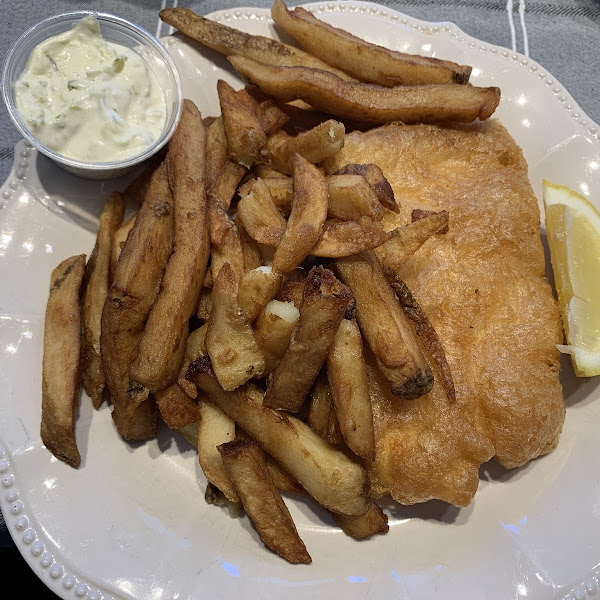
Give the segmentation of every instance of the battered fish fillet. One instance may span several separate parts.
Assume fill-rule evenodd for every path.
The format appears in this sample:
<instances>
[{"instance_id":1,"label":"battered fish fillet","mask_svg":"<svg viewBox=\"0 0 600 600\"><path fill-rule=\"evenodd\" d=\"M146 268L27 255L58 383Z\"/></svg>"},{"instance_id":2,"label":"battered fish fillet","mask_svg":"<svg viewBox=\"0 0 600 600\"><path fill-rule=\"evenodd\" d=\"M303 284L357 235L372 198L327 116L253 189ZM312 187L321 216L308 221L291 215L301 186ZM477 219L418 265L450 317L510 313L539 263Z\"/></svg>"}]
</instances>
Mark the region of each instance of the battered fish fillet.
<instances>
[{"instance_id":1,"label":"battered fish fillet","mask_svg":"<svg viewBox=\"0 0 600 600\"><path fill-rule=\"evenodd\" d=\"M350 163L377 163L389 180L402 207L398 216L386 210L386 228L409 222L413 208L450 211L449 233L433 237L398 271L434 325L443 343L456 386L457 402L451 405L437 381L429 395L407 402L390 395L371 361L372 390L377 448L370 474L376 496L389 492L399 503L410 504L437 498L459 506L468 504L477 490L479 465L494 456L504 467L513 468L550 451L557 445L565 414L559 375L559 354L554 345L563 340L558 308L544 274L544 256L539 234L540 218L537 201L528 182L526 161L516 143L499 123L492 121L466 126L451 127L390 125L366 132L346 134L344 149L324 166L330 173Z\"/></svg>"}]
</instances>

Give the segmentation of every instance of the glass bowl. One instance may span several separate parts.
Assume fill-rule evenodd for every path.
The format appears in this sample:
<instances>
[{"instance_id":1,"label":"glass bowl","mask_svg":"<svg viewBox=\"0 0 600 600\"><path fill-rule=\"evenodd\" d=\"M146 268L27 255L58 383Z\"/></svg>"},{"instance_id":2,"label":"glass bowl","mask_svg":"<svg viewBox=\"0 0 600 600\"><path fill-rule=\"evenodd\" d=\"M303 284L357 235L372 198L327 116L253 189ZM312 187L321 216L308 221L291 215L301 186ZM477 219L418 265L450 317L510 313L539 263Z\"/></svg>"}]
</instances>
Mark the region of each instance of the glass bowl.
<instances>
[{"instance_id":1,"label":"glass bowl","mask_svg":"<svg viewBox=\"0 0 600 600\"><path fill-rule=\"evenodd\" d=\"M23 136L38 150L70 173L90 179L100 179L114 177L125 174L156 153L167 143L175 130L181 114L183 98L181 82L176 66L166 49L157 38L141 27L124 18L102 12L82 10L53 16L33 26L23 33L13 44L5 57L2 74L3 97L9 113L15 125ZM102 35L107 41L122 45L135 50L143 57L156 77L164 95L166 110L166 119L162 133L156 141L143 152L135 156L108 162L91 162L77 160L61 155L40 142L27 126L17 109L14 84L24 70L31 51L39 44L50 37L69 31L75 23L83 18L91 15L95 16L99 23Z\"/></svg>"}]
</instances>

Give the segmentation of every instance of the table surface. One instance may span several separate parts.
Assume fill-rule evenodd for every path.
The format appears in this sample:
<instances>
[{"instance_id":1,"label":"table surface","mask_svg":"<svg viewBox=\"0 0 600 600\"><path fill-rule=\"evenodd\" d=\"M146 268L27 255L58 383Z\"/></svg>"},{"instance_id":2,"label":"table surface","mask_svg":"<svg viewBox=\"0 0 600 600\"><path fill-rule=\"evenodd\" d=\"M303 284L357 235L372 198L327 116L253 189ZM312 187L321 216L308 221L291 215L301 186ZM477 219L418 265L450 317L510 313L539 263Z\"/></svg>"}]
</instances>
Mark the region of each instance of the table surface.
<instances>
[{"instance_id":1,"label":"table surface","mask_svg":"<svg viewBox=\"0 0 600 600\"><path fill-rule=\"evenodd\" d=\"M451 21L473 37L526 54L539 63L568 89L577 102L592 120L600 123L600 97L595 88L600 79L600 63L597 50L600 46L600 0L403 0L379 0L380 3L417 18L432 22ZM13 0L9 2L0 0L0 55L4 57L12 42L28 27L49 16L82 8L100 10L120 15L139 24L160 37L172 33L172 29L158 20L158 12L163 6L185 5L203 16L215 10L232 8L241 5L270 6L272 2L263 0L208 0L204 1L168 0L110 0L75 3L71 0ZM24 581L29 568L13 545L0 516L0 561L4 573L10 573L13 581ZM14 145L20 138L3 105L0 109L0 181L6 180L12 166ZM40 599L57 598L31 573L29 590L21 590L22 594ZM0 364L0 377L4 376Z\"/></svg>"}]
</instances>

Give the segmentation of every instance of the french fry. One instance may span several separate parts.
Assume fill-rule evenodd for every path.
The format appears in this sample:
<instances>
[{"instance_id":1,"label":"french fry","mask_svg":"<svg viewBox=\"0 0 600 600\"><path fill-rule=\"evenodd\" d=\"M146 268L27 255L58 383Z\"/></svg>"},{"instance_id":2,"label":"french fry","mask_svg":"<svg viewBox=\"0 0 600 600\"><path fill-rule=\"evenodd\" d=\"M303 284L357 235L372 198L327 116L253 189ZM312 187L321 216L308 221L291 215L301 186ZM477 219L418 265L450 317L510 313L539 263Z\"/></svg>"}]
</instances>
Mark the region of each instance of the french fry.
<instances>
[{"instance_id":1,"label":"french fry","mask_svg":"<svg viewBox=\"0 0 600 600\"><path fill-rule=\"evenodd\" d=\"M394 234L386 232L381 221L375 220L369 217L360 217L357 221L341 221L333 220L325 222L321 235L310 253L315 256L337 258L356 254L379 247Z\"/></svg>"},{"instance_id":2,"label":"french fry","mask_svg":"<svg viewBox=\"0 0 600 600\"><path fill-rule=\"evenodd\" d=\"M230 160L226 160L215 179L211 189L210 194L218 200L221 205L227 210L230 206L231 202L236 192L238 185L246 173L246 168L238 163Z\"/></svg>"},{"instance_id":3,"label":"french fry","mask_svg":"<svg viewBox=\"0 0 600 600\"><path fill-rule=\"evenodd\" d=\"M205 159L206 163L205 180L205 187L207 192L211 192L217 179L219 176L227 160L228 151L227 146L227 140L222 117L219 117L206 128L206 142Z\"/></svg>"},{"instance_id":4,"label":"french fry","mask_svg":"<svg viewBox=\"0 0 600 600\"><path fill-rule=\"evenodd\" d=\"M344 319L340 324L327 358L327 374L339 427L345 441L349 448L358 456L371 461L375 459L375 440L373 424L373 418L366 367L364 360L361 333L355 320Z\"/></svg>"},{"instance_id":5,"label":"french fry","mask_svg":"<svg viewBox=\"0 0 600 600\"><path fill-rule=\"evenodd\" d=\"M160 11L160 18L186 35L206 46L226 56L247 56L262 63L280 65L305 65L334 72L340 77L350 80L350 76L330 66L311 55L296 48L266 37L251 35L197 15L187 8L167 8Z\"/></svg>"},{"instance_id":6,"label":"french fry","mask_svg":"<svg viewBox=\"0 0 600 600\"><path fill-rule=\"evenodd\" d=\"M322 369L314 384L310 394L310 399L308 419L309 424L321 437L334 446L339 445L342 441L342 437L328 381L326 371Z\"/></svg>"},{"instance_id":7,"label":"french fry","mask_svg":"<svg viewBox=\"0 0 600 600\"><path fill-rule=\"evenodd\" d=\"M267 469L263 451L255 441L236 440L219 446L218 449L221 454L227 472L242 502L244 509L251 519L263 542L275 552L293 564L303 563L307 564L312 561L297 531L291 516Z\"/></svg>"},{"instance_id":8,"label":"french fry","mask_svg":"<svg viewBox=\"0 0 600 600\"><path fill-rule=\"evenodd\" d=\"M198 301L198 304L196 310L196 315L199 320L205 323L209 318L212 307L212 288L202 287Z\"/></svg>"},{"instance_id":9,"label":"french fry","mask_svg":"<svg viewBox=\"0 0 600 600\"><path fill-rule=\"evenodd\" d=\"M308 255L320 236L327 213L327 184L324 176L321 171L298 154L294 154L292 160L294 173L293 178L294 189L292 203L292 208L283 237L275 252L273 260L273 270L280 273L288 273L301 264Z\"/></svg>"},{"instance_id":10,"label":"french fry","mask_svg":"<svg viewBox=\"0 0 600 600\"><path fill-rule=\"evenodd\" d=\"M102 310L107 296L110 283L110 265L113 237L122 222L125 206L123 196L117 192L113 192L108 198L100 217L100 222L95 246L86 266L83 288L82 315L82 340L81 344L82 362L82 383L85 390L90 397L95 408L100 408L105 383L100 352L100 337Z\"/></svg>"},{"instance_id":11,"label":"french fry","mask_svg":"<svg viewBox=\"0 0 600 600\"><path fill-rule=\"evenodd\" d=\"M291 302L281 302L277 300L272 300L265 307L258 317L254 327L254 336L266 362L263 371L264 377L272 372L279 364L285 353L300 315L299 311Z\"/></svg>"},{"instance_id":12,"label":"french fry","mask_svg":"<svg viewBox=\"0 0 600 600\"><path fill-rule=\"evenodd\" d=\"M130 384L130 365L138 354L139 340L156 295L166 263L172 250L174 213L173 202L167 179L166 167L163 163L153 174L146 196L138 213L133 228L128 236L120 256L108 296L103 306L100 343L104 374L114 407L113 418L120 434L126 439L146 439L156 434L158 411L148 399L148 390Z\"/></svg>"},{"instance_id":13,"label":"french fry","mask_svg":"<svg viewBox=\"0 0 600 600\"><path fill-rule=\"evenodd\" d=\"M403 227L396 228L389 240L375 248L375 253L382 266L394 270L400 269L413 254L431 237L437 233L442 231L448 226L449 216L447 211L442 211L431 214Z\"/></svg>"},{"instance_id":14,"label":"french fry","mask_svg":"<svg viewBox=\"0 0 600 600\"><path fill-rule=\"evenodd\" d=\"M305 132L300 133L295 136L290 136L281 130L272 135L268 139L267 146L270 156L271 166L282 173L290 175L293 171L293 156L297 153L311 163L315 164L338 153L343 146L344 142L345 128L343 124L337 121L330 119Z\"/></svg>"},{"instance_id":15,"label":"french fry","mask_svg":"<svg viewBox=\"0 0 600 600\"><path fill-rule=\"evenodd\" d=\"M359 175L365 178L381 204L381 205L398 214L400 208L396 201L393 190L387 179L380 168L374 164L350 164L334 173L339 175L344 174L348 174Z\"/></svg>"},{"instance_id":16,"label":"french fry","mask_svg":"<svg viewBox=\"0 0 600 600\"><path fill-rule=\"evenodd\" d=\"M438 372L442 386L450 403L456 402L456 392L451 372L443 347L435 329L407 286L397 273L389 268L385 268L385 275L392 288L396 293L405 312L413 323L417 334L420 338Z\"/></svg>"},{"instance_id":17,"label":"french fry","mask_svg":"<svg viewBox=\"0 0 600 600\"><path fill-rule=\"evenodd\" d=\"M457 122L468 123L477 119L484 120L492 115L500 102L500 90L496 87L483 87L440 84L400 86L389 88L369 84L344 81L331 73L303 67L281 67L262 65L250 59L231 55L228 60L243 77L256 85L267 94L283 101L301 99L316 108L343 119L351 119L368 123L382 123L401 121L407 124L416 123L432 123L451 120Z\"/></svg>"},{"instance_id":18,"label":"french fry","mask_svg":"<svg viewBox=\"0 0 600 600\"><path fill-rule=\"evenodd\" d=\"M356 516L344 515L332 512L330 514L336 524L343 530L345 534L357 539L363 539L371 536L375 534L384 534L389 531L388 520L387 516L375 502L371 502L368 510L364 515Z\"/></svg>"},{"instance_id":19,"label":"french fry","mask_svg":"<svg viewBox=\"0 0 600 600\"><path fill-rule=\"evenodd\" d=\"M265 133L268 136L276 132L288 122L290 118L287 114L280 109L276 102L270 99L266 99L259 103L256 109L256 113L259 120Z\"/></svg>"},{"instance_id":20,"label":"french fry","mask_svg":"<svg viewBox=\"0 0 600 600\"><path fill-rule=\"evenodd\" d=\"M188 336L186 343L184 359L177 379L177 383L190 398L195 399L197 396L197 389L193 381L187 378L187 374L191 363L200 357L206 355L205 339L206 335L207 327L206 323L199 328L191 332Z\"/></svg>"},{"instance_id":21,"label":"french fry","mask_svg":"<svg viewBox=\"0 0 600 600\"><path fill-rule=\"evenodd\" d=\"M43 442L55 457L75 468L79 467L81 459L75 437L75 415L79 395L80 379L81 323L80 290L85 270L85 254L68 258L59 264L52 272L50 283L50 290L46 310L43 349L41 438Z\"/></svg>"},{"instance_id":22,"label":"french fry","mask_svg":"<svg viewBox=\"0 0 600 600\"><path fill-rule=\"evenodd\" d=\"M205 191L205 168L204 155L205 133L200 114L192 102L186 100L179 125L171 140L166 161L170 186L173 192L175 219L175 230L172 253L166 266L159 293L150 313L139 344L139 353L131 368L132 379L153 390L162 389L174 382L180 367L188 331L188 320L196 308L209 254L209 232L206 226L207 206Z\"/></svg>"},{"instance_id":23,"label":"french fry","mask_svg":"<svg viewBox=\"0 0 600 600\"><path fill-rule=\"evenodd\" d=\"M230 265L226 262L221 269L213 285L211 314L207 322L207 329L205 344L219 382L225 390L232 390L240 386L252 377L260 375L264 368L265 362L250 325L241 311L237 299L239 284Z\"/></svg>"},{"instance_id":24,"label":"french fry","mask_svg":"<svg viewBox=\"0 0 600 600\"><path fill-rule=\"evenodd\" d=\"M236 92L228 83L220 79L217 83L217 89L222 113L222 117L227 140L228 156L235 161L249 168L254 162L264 162L267 156L266 151L267 136L256 113L256 103L244 89Z\"/></svg>"},{"instance_id":25,"label":"french fry","mask_svg":"<svg viewBox=\"0 0 600 600\"><path fill-rule=\"evenodd\" d=\"M177 382L162 390L153 393L162 419L169 428L174 429L178 429L190 424L198 421L198 408L194 400L182 389Z\"/></svg>"},{"instance_id":26,"label":"french fry","mask_svg":"<svg viewBox=\"0 0 600 600\"><path fill-rule=\"evenodd\" d=\"M249 383L233 392L224 391L214 376L209 359L200 359L195 376L198 387L209 395L210 400L245 430L312 496L324 507L339 513L360 515L365 513L369 507L369 484L365 471L343 453L326 442L308 426L292 416L264 407L263 394L256 385Z\"/></svg>"},{"instance_id":27,"label":"french fry","mask_svg":"<svg viewBox=\"0 0 600 600\"><path fill-rule=\"evenodd\" d=\"M145 161L145 165L143 170L127 187L124 191L123 195L126 201L131 201L140 207L145 198L154 172L162 163L166 155L166 148L163 149Z\"/></svg>"},{"instance_id":28,"label":"french fry","mask_svg":"<svg viewBox=\"0 0 600 600\"><path fill-rule=\"evenodd\" d=\"M280 291L276 296L276 299L283 302L291 302L296 308L300 308L302 301L304 287L306 280L306 275L304 269L298 268L284 276L282 285Z\"/></svg>"},{"instance_id":29,"label":"french fry","mask_svg":"<svg viewBox=\"0 0 600 600\"><path fill-rule=\"evenodd\" d=\"M408 399L414 399L428 392L433 384L433 376L419 346L411 324L386 279L379 263L373 253L364 253L360 255L341 258L335 262L335 271L341 279L352 291L356 304L356 313L361 330L375 357L379 368L390 384L392 393L397 396Z\"/></svg>"},{"instance_id":30,"label":"french fry","mask_svg":"<svg viewBox=\"0 0 600 600\"><path fill-rule=\"evenodd\" d=\"M112 282L115 274L117 265L120 255L130 231L134 226L137 215L135 212L131 217L120 226L114 233L112 243L109 276L109 281Z\"/></svg>"},{"instance_id":31,"label":"french fry","mask_svg":"<svg viewBox=\"0 0 600 600\"><path fill-rule=\"evenodd\" d=\"M299 320L282 360L269 377L267 389L264 400L265 406L297 412L302 404L326 359L333 342L338 327L351 300L350 290L336 279L331 271L320 266L312 268L305 282Z\"/></svg>"},{"instance_id":32,"label":"french fry","mask_svg":"<svg viewBox=\"0 0 600 600\"><path fill-rule=\"evenodd\" d=\"M332 26L318 19L311 13L299 6L290 12L281 0L275 0L271 10L271 15L276 24L288 34L306 51L314 56L360 80L386 86L432 84L467 84L472 68L443 60L398 52L363 40L343 30Z\"/></svg>"},{"instance_id":33,"label":"french fry","mask_svg":"<svg viewBox=\"0 0 600 600\"><path fill-rule=\"evenodd\" d=\"M201 399L198 405L199 415L197 444L199 463L208 481L214 485L232 502L239 502L239 497L228 475L217 447L221 444L235 440L235 422L225 414L222 410L205 399Z\"/></svg>"},{"instance_id":34,"label":"french fry","mask_svg":"<svg viewBox=\"0 0 600 600\"><path fill-rule=\"evenodd\" d=\"M244 259L241 239L236 225L231 216L220 205L214 205L211 208L211 238L215 223L219 222L216 226L223 230L222 240L219 244L211 243L211 271L212 277L217 277L220 270L225 263L229 264L238 282L240 281L244 273Z\"/></svg>"},{"instance_id":35,"label":"french fry","mask_svg":"<svg viewBox=\"0 0 600 600\"><path fill-rule=\"evenodd\" d=\"M238 303L248 322L252 323L261 312L266 305L275 297L280 288L282 279L281 275L273 272L271 267L260 267L250 271L246 271L241 278L238 293Z\"/></svg>"},{"instance_id":36,"label":"french fry","mask_svg":"<svg viewBox=\"0 0 600 600\"><path fill-rule=\"evenodd\" d=\"M218 506L222 508L227 508L231 518L238 518L243 516L243 508L240 502L234 503L228 500L224 494L215 486L208 481L205 491L205 500L207 504Z\"/></svg>"},{"instance_id":37,"label":"french fry","mask_svg":"<svg viewBox=\"0 0 600 600\"><path fill-rule=\"evenodd\" d=\"M254 181L251 187L245 189L250 191L240 199L237 208L237 216L248 235L259 243L271 246L276 246L280 244L286 229L286 221L273 202L268 188L261 178Z\"/></svg>"},{"instance_id":38,"label":"french fry","mask_svg":"<svg viewBox=\"0 0 600 600\"><path fill-rule=\"evenodd\" d=\"M287 175L278 171L269 165L255 164L252 170L255 174L257 178L267 179L270 178L287 178Z\"/></svg>"}]
</instances>

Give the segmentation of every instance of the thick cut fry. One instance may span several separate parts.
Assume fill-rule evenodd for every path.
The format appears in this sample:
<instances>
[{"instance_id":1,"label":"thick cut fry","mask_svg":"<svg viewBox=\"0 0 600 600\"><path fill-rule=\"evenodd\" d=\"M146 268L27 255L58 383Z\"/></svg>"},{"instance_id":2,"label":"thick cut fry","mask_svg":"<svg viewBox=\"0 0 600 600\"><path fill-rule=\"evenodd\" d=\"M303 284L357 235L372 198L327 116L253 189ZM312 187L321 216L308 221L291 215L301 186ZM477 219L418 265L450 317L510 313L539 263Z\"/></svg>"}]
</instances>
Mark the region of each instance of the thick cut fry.
<instances>
[{"instance_id":1,"label":"thick cut fry","mask_svg":"<svg viewBox=\"0 0 600 600\"><path fill-rule=\"evenodd\" d=\"M340 221L334 220L325 222L321 235L310 253L315 256L337 258L357 254L380 246L391 237L392 232L386 232L382 223L369 217L361 217L355 221Z\"/></svg>"},{"instance_id":2,"label":"thick cut fry","mask_svg":"<svg viewBox=\"0 0 600 600\"><path fill-rule=\"evenodd\" d=\"M237 300L239 284L231 267L226 262L221 269L213 285L211 313L207 323L207 329L205 344L219 382L225 390L232 390L240 386L252 377L260 375L264 369L265 363L251 327L241 310Z\"/></svg>"},{"instance_id":3,"label":"thick cut fry","mask_svg":"<svg viewBox=\"0 0 600 600\"><path fill-rule=\"evenodd\" d=\"M471 67L457 64L449 61L398 52L363 40L343 30L332 26L318 19L311 13L299 6L290 12L281 0L275 0L271 10L272 19L305 50L314 56L360 80L387 86L405 85L467 83L471 72Z\"/></svg>"},{"instance_id":4,"label":"thick cut fry","mask_svg":"<svg viewBox=\"0 0 600 600\"><path fill-rule=\"evenodd\" d=\"M201 321L206 322L209 318L212 307L212 288L202 287L200 295L198 300L198 304L196 310L196 315Z\"/></svg>"},{"instance_id":5,"label":"thick cut fry","mask_svg":"<svg viewBox=\"0 0 600 600\"><path fill-rule=\"evenodd\" d=\"M216 198L225 209L229 208L238 186L246 173L246 169L243 165L227 159L215 179L211 190L210 195Z\"/></svg>"},{"instance_id":6,"label":"thick cut fry","mask_svg":"<svg viewBox=\"0 0 600 600\"><path fill-rule=\"evenodd\" d=\"M212 190L227 160L227 140L222 117L219 117L209 125L206 130L206 155L205 188L208 193Z\"/></svg>"},{"instance_id":7,"label":"thick cut fry","mask_svg":"<svg viewBox=\"0 0 600 600\"><path fill-rule=\"evenodd\" d=\"M209 394L210 400L245 430L312 496L324 507L339 513L360 515L365 513L369 506L369 484L364 469L321 438L312 429L296 418L265 407L263 403L263 393L253 384L247 384L234 392L224 392L214 376L209 360L203 359L196 373L196 382L199 388Z\"/></svg>"},{"instance_id":8,"label":"thick cut fry","mask_svg":"<svg viewBox=\"0 0 600 600\"><path fill-rule=\"evenodd\" d=\"M300 315L299 310L291 303L272 300L265 307L256 320L254 332L257 343L263 355L265 362L263 373L264 377L272 372L280 363L288 346Z\"/></svg>"},{"instance_id":9,"label":"thick cut fry","mask_svg":"<svg viewBox=\"0 0 600 600\"><path fill-rule=\"evenodd\" d=\"M256 103L245 89L236 92L228 83L220 79L217 83L217 89L222 113L222 117L227 140L228 156L233 160L249 168L254 162L264 162L267 156L266 151L267 136L256 113Z\"/></svg>"},{"instance_id":10,"label":"thick cut fry","mask_svg":"<svg viewBox=\"0 0 600 600\"><path fill-rule=\"evenodd\" d=\"M232 502L239 502L239 497L229 478L224 466L223 461L217 447L221 444L235 440L235 422L219 408L202 398L198 405L199 415L197 444L199 463L208 481L214 485Z\"/></svg>"},{"instance_id":11,"label":"thick cut fry","mask_svg":"<svg viewBox=\"0 0 600 600\"><path fill-rule=\"evenodd\" d=\"M333 403L330 386L328 382L325 370L322 370L314 384L310 394L310 399L308 419L309 424L321 437L334 446L339 445L342 441L342 437Z\"/></svg>"},{"instance_id":12,"label":"thick cut fry","mask_svg":"<svg viewBox=\"0 0 600 600\"><path fill-rule=\"evenodd\" d=\"M298 65L303 65L335 72L339 77L350 80L350 76L330 66L311 55L296 48L266 37L251 35L197 15L187 8L167 8L160 11L160 18L186 35L206 46L226 56L246 56L264 64L285 65L291 66Z\"/></svg>"},{"instance_id":13,"label":"thick cut fry","mask_svg":"<svg viewBox=\"0 0 600 600\"><path fill-rule=\"evenodd\" d=\"M235 222L225 209L217 205L211 211L213 215L211 222L214 221L223 232L222 238L220 244L211 243L211 273L213 278L217 277L220 270L226 262L230 265L238 282L240 281L244 272L244 259L241 239Z\"/></svg>"},{"instance_id":14,"label":"thick cut fry","mask_svg":"<svg viewBox=\"0 0 600 600\"><path fill-rule=\"evenodd\" d=\"M207 328L207 324L203 324L200 328L190 332L186 341L185 353L184 357L177 381L179 385L190 398L195 399L197 396L197 389L193 381L187 378L187 374L191 363L200 357L206 355L205 340Z\"/></svg>"},{"instance_id":15,"label":"thick cut fry","mask_svg":"<svg viewBox=\"0 0 600 600\"><path fill-rule=\"evenodd\" d=\"M299 268L284 276L283 283L280 292L276 295L276 299L283 302L291 302L295 307L299 309L301 305L306 278L305 271Z\"/></svg>"},{"instance_id":16,"label":"thick cut fry","mask_svg":"<svg viewBox=\"0 0 600 600\"><path fill-rule=\"evenodd\" d=\"M282 173L289 174L293 173L293 156L297 153L310 162L315 164L338 153L343 146L344 142L345 129L343 123L331 119L318 125L311 130L300 133L295 136L290 136L283 131L279 131L269 137L267 145L270 154L271 166Z\"/></svg>"},{"instance_id":17,"label":"thick cut fry","mask_svg":"<svg viewBox=\"0 0 600 600\"><path fill-rule=\"evenodd\" d=\"M266 305L273 299L280 289L282 279L281 275L273 272L271 267L264 266L244 273L241 279L238 294L238 303L248 322L252 323L261 312Z\"/></svg>"},{"instance_id":18,"label":"thick cut fry","mask_svg":"<svg viewBox=\"0 0 600 600\"><path fill-rule=\"evenodd\" d=\"M400 208L396 201L394 193L390 184L380 168L374 164L349 164L334 174L348 174L359 175L364 177L377 197L381 205L398 214Z\"/></svg>"},{"instance_id":19,"label":"thick cut fry","mask_svg":"<svg viewBox=\"0 0 600 600\"><path fill-rule=\"evenodd\" d=\"M166 161L170 186L173 192L175 217L175 230L172 254L166 266L160 289L140 341L139 354L131 369L133 379L152 390L163 389L175 380L181 363L187 335L187 323L196 308L209 254L209 231L206 225L207 205L205 190L205 133L200 114L193 103L186 100L179 125L171 140Z\"/></svg>"},{"instance_id":20,"label":"thick cut fry","mask_svg":"<svg viewBox=\"0 0 600 600\"><path fill-rule=\"evenodd\" d=\"M236 214L235 221L239 233L242 246L242 250L244 261L244 266L245 270L251 270L257 268L262 265L262 259L258 244L254 239L252 239L246 231L241 222L238 214Z\"/></svg>"},{"instance_id":21,"label":"thick cut fry","mask_svg":"<svg viewBox=\"0 0 600 600\"><path fill-rule=\"evenodd\" d=\"M366 365L364 360L361 333L355 320L344 319L340 324L327 358L327 375L340 430L348 447L357 455L368 460L375 460L375 439L373 425L373 415L369 393Z\"/></svg>"},{"instance_id":22,"label":"thick cut fry","mask_svg":"<svg viewBox=\"0 0 600 600\"><path fill-rule=\"evenodd\" d=\"M413 323L417 334L420 338L438 372L441 384L449 401L453 403L456 399L456 393L452 376L441 342L433 326L405 283L392 269L386 268L384 272L391 286L396 293L405 312Z\"/></svg>"},{"instance_id":23,"label":"thick cut fry","mask_svg":"<svg viewBox=\"0 0 600 600\"><path fill-rule=\"evenodd\" d=\"M164 160L166 153L166 148L163 149L145 161L145 165L143 170L127 187L124 191L123 195L126 201L131 201L140 207L145 198L154 172Z\"/></svg>"},{"instance_id":24,"label":"thick cut fry","mask_svg":"<svg viewBox=\"0 0 600 600\"><path fill-rule=\"evenodd\" d=\"M122 222L125 206L123 196L116 192L109 196L100 217L100 222L95 247L87 263L84 281L84 292L82 306L82 383L85 390L92 400L94 407L98 408L101 403L105 383L100 352L100 338L102 310L109 290L110 265L113 235Z\"/></svg>"},{"instance_id":25,"label":"thick cut fry","mask_svg":"<svg viewBox=\"0 0 600 600\"><path fill-rule=\"evenodd\" d=\"M80 290L85 270L85 255L72 256L61 263L52 271L49 296L46 308L43 353L41 439L55 457L75 468L79 467L81 459L75 438L75 414L79 394L80 378L81 325Z\"/></svg>"},{"instance_id":26,"label":"thick cut fry","mask_svg":"<svg viewBox=\"0 0 600 600\"><path fill-rule=\"evenodd\" d=\"M283 237L275 252L273 262L273 270L280 273L288 273L301 264L308 255L320 236L327 213L327 185L324 175L318 168L311 164L298 154L294 154L292 160L294 173L293 180L294 189L292 203L292 208Z\"/></svg>"},{"instance_id":27,"label":"thick cut fry","mask_svg":"<svg viewBox=\"0 0 600 600\"><path fill-rule=\"evenodd\" d=\"M162 419L169 428L178 429L190 424L198 421L198 408L194 400L182 389L178 383L174 383L163 390L153 393Z\"/></svg>"},{"instance_id":28,"label":"thick cut fry","mask_svg":"<svg viewBox=\"0 0 600 600\"><path fill-rule=\"evenodd\" d=\"M218 449L221 454L227 472L242 502L244 509L251 519L263 542L271 549L288 561L295 564L302 563L307 564L312 561L297 531L291 516L267 469L263 451L255 441L236 440L219 446Z\"/></svg>"},{"instance_id":29,"label":"thick cut fry","mask_svg":"<svg viewBox=\"0 0 600 600\"><path fill-rule=\"evenodd\" d=\"M431 214L403 227L395 229L391 238L375 249L375 253L384 268L390 268L394 270L400 269L413 254L431 237L437 233L442 231L448 226L449 216L447 211L442 211Z\"/></svg>"},{"instance_id":30,"label":"thick cut fry","mask_svg":"<svg viewBox=\"0 0 600 600\"><path fill-rule=\"evenodd\" d=\"M352 290L356 304L356 313L361 330L375 356L379 368L390 384L392 393L402 398L414 399L428 392L433 384L433 376L420 348L411 324L401 307L393 291L389 285L375 256L371 253L365 253L361 255L337 259L335 268L342 281Z\"/></svg>"},{"instance_id":31,"label":"thick cut fry","mask_svg":"<svg viewBox=\"0 0 600 600\"><path fill-rule=\"evenodd\" d=\"M373 123L385 123L395 121L407 123L429 123L442 121L471 122L477 119L483 120L489 118L497 107L500 100L500 89L496 87L481 87L437 84L388 88L370 84L347 82L328 72L302 67L275 67L263 65L246 58L232 56L227 59L239 73L266 93L282 101L301 99L316 108L338 117Z\"/></svg>"},{"instance_id":32,"label":"thick cut fry","mask_svg":"<svg viewBox=\"0 0 600 600\"><path fill-rule=\"evenodd\" d=\"M271 246L276 246L280 244L286 229L286 221L273 202L268 188L261 178L254 181L251 187L245 188L249 192L241 198L237 207L237 217L250 237L259 243Z\"/></svg>"},{"instance_id":33,"label":"thick cut fry","mask_svg":"<svg viewBox=\"0 0 600 600\"><path fill-rule=\"evenodd\" d=\"M266 99L259 103L256 109L256 113L264 131L268 136L274 133L286 124L290 118L287 114L280 109L276 102L270 99Z\"/></svg>"},{"instance_id":34,"label":"thick cut fry","mask_svg":"<svg viewBox=\"0 0 600 600\"><path fill-rule=\"evenodd\" d=\"M156 434L158 411L148 399L148 392L130 384L130 365L137 355L140 336L158 290L164 269L172 250L173 230L173 202L167 179L166 168L164 164L154 172L145 198L139 211L133 228L128 236L120 256L110 290L103 309L100 344L104 374L114 407L113 418L120 434L126 439L148 439Z\"/></svg>"},{"instance_id":35,"label":"thick cut fry","mask_svg":"<svg viewBox=\"0 0 600 600\"><path fill-rule=\"evenodd\" d=\"M273 373L269 376L268 385L264 400L265 406L297 412L302 404L326 359L333 342L337 330L346 310L352 299L350 290L336 279L331 271L320 266L312 268L305 283L299 320L283 358Z\"/></svg>"},{"instance_id":36,"label":"thick cut fry","mask_svg":"<svg viewBox=\"0 0 600 600\"><path fill-rule=\"evenodd\" d=\"M137 213L135 213L114 232L111 250L110 270L109 275L109 280L112 284L116 270L118 261L122 250L125 244L127 238L135 223Z\"/></svg>"},{"instance_id":37,"label":"thick cut fry","mask_svg":"<svg viewBox=\"0 0 600 600\"><path fill-rule=\"evenodd\" d=\"M371 502L368 510L364 515L356 516L344 515L332 512L330 514L334 521L342 530L345 533L351 537L358 539L363 539L375 534L384 534L389 531L388 520L387 516L375 502Z\"/></svg>"}]
</instances>

